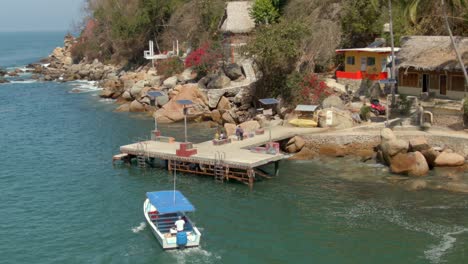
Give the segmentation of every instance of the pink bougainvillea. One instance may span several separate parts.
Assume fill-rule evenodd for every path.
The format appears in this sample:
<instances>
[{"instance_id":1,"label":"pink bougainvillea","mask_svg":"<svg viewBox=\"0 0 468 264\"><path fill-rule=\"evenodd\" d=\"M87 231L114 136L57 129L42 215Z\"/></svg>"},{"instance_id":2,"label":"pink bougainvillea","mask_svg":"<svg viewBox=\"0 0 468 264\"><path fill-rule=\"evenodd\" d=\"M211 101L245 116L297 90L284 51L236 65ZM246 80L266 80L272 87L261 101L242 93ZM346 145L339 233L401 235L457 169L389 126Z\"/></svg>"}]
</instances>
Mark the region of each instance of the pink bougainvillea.
<instances>
[{"instance_id":1,"label":"pink bougainvillea","mask_svg":"<svg viewBox=\"0 0 468 264\"><path fill-rule=\"evenodd\" d=\"M205 74L215 69L217 65L218 60L222 57L218 50L214 48L212 44L207 42L203 44L197 49L190 53L185 60L185 67L192 67L200 74Z\"/></svg>"},{"instance_id":2,"label":"pink bougainvillea","mask_svg":"<svg viewBox=\"0 0 468 264\"><path fill-rule=\"evenodd\" d=\"M320 80L316 74L313 73L306 75L300 84L301 89L300 93L303 98L307 98L310 103L315 104L319 104L326 97L332 94L331 90L324 81Z\"/></svg>"}]
</instances>

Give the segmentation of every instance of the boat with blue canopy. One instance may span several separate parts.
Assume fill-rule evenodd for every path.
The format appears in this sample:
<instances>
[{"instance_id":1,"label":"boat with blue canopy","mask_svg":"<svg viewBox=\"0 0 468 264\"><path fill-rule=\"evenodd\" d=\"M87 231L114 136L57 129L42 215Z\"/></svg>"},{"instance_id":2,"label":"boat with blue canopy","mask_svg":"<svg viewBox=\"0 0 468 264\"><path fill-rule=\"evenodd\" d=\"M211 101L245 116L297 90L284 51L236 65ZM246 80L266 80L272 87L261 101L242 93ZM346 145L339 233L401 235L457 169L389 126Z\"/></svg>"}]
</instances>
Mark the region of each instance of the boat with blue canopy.
<instances>
[{"instance_id":1,"label":"boat with blue canopy","mask_svg":"<svg viewBox=\"0 0 468 264\"><path fill-rule=\"evenodd\" d=\"M153 233L160 243L163 249L181 249L187 247L195 247L199 246L201 234L186 214L188 212L194 212L195 208L185 196L180 191L174 190L164 191L149 192L146 194L147 198L144 203L143 209L145 217Z\"/></svg>"}]
</instances>

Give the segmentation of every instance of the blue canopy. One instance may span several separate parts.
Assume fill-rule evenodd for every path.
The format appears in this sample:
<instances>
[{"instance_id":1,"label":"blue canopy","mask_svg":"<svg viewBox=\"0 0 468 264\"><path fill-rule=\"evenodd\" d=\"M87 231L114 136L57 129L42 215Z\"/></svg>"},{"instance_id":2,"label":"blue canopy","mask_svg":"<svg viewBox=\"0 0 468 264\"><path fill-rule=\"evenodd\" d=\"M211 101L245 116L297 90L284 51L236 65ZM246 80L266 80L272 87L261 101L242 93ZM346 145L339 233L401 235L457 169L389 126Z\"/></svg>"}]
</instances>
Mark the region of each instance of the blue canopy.
<instances>
[{"instance_id":1,"label":"blue canopy","mask_svg":"<svg viewBox=\"0 0 468 264\"><path fill-rule=\"evenodd\" d=\"M175 191L175 201L174 198L174 191L158 191L156 192L147 192L147 197L152 205L158 210L158 212L162 214L180 212L191 212L196 211L194 207L186 197L179 191Z\"/></svg>"}]
</instances>

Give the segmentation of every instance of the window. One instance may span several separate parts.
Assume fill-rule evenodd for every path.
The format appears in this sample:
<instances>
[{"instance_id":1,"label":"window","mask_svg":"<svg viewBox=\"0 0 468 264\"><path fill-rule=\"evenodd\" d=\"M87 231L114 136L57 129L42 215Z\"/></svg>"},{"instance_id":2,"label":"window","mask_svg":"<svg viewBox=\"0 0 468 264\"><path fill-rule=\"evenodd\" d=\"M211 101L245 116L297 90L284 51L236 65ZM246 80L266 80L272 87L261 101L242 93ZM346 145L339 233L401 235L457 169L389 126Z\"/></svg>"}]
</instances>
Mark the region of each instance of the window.
<instances>
[{"instance_id":1,"label":"window","mask_svg":"<svg viewBox=\"0 0 468 264\"><path fill-rule=\"evenodd\" d=\"M451 79L451 90L453 91L457 91L464 92L464 89L465 81L463 76L452 76Z\"/></svg>"},{"instance_id":2,"label":"window","mask_svg":"<svg viewBox=\"0 0 468 264\"><path fill-rule=\"evenodd\" d=\"M401 86L410 87L418 87L418 81L419 77L417 73L409 73L407 74L402 74L402 79L401 77L400 84Z\"/></svg>"},{"instance_id":3,"label":"window","mask_svg":"<svg viewBox=\"0 0 468 264\"><path fill-rule=\"evenodd\" d=\"M370 66L374 66L375 64L375 57L368 57L367 60L367 65Z\"/></svg>"},{"instance_id":4,"label":"window","mask_svg":"<svg viewBox=\"0 0 468 264\"><path fill-rule=\"evenodd\" d=\"M348 56L347 59L347 64L350 65L355 65L355 57L353 56Z\"/></svg>"}]
</instances>

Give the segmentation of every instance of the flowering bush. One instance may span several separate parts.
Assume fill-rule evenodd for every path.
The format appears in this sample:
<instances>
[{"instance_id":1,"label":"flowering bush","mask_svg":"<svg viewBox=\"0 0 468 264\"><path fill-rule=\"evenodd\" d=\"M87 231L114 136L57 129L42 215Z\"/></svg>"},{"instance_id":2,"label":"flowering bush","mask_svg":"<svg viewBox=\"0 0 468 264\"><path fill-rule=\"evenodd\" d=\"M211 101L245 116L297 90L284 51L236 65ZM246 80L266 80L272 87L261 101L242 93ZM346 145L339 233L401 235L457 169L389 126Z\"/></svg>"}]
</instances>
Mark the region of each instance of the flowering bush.
<instances>
[{"instance_id":1,"label":"flowering bush","mask_svg":"<svg viewBox=\"0 0 468 264\"><path fill-rule=\"evenodd\" d=\"M306 103L319 104L328 96L332 94L329 88L324 81L320 80L316 74L312 73L311 74L305 75L303 79L299 84L300 90L300 94L302 98L306 99Z\"/></svg>"},{"instance_id":2,"label":"flowering bush","mask_svg":"<svg viewBox=\"0 0 468 264\"><path fill-rule=\"evenodd\" d=\"M216 68L218 60L222 59L221 53L215 46L210 43L205 43L197 49L189 54L185 60L185 67L192 67L196 70L199 77L205 76L209 72L213 71Z\"/></svg>"}]
</instances>

